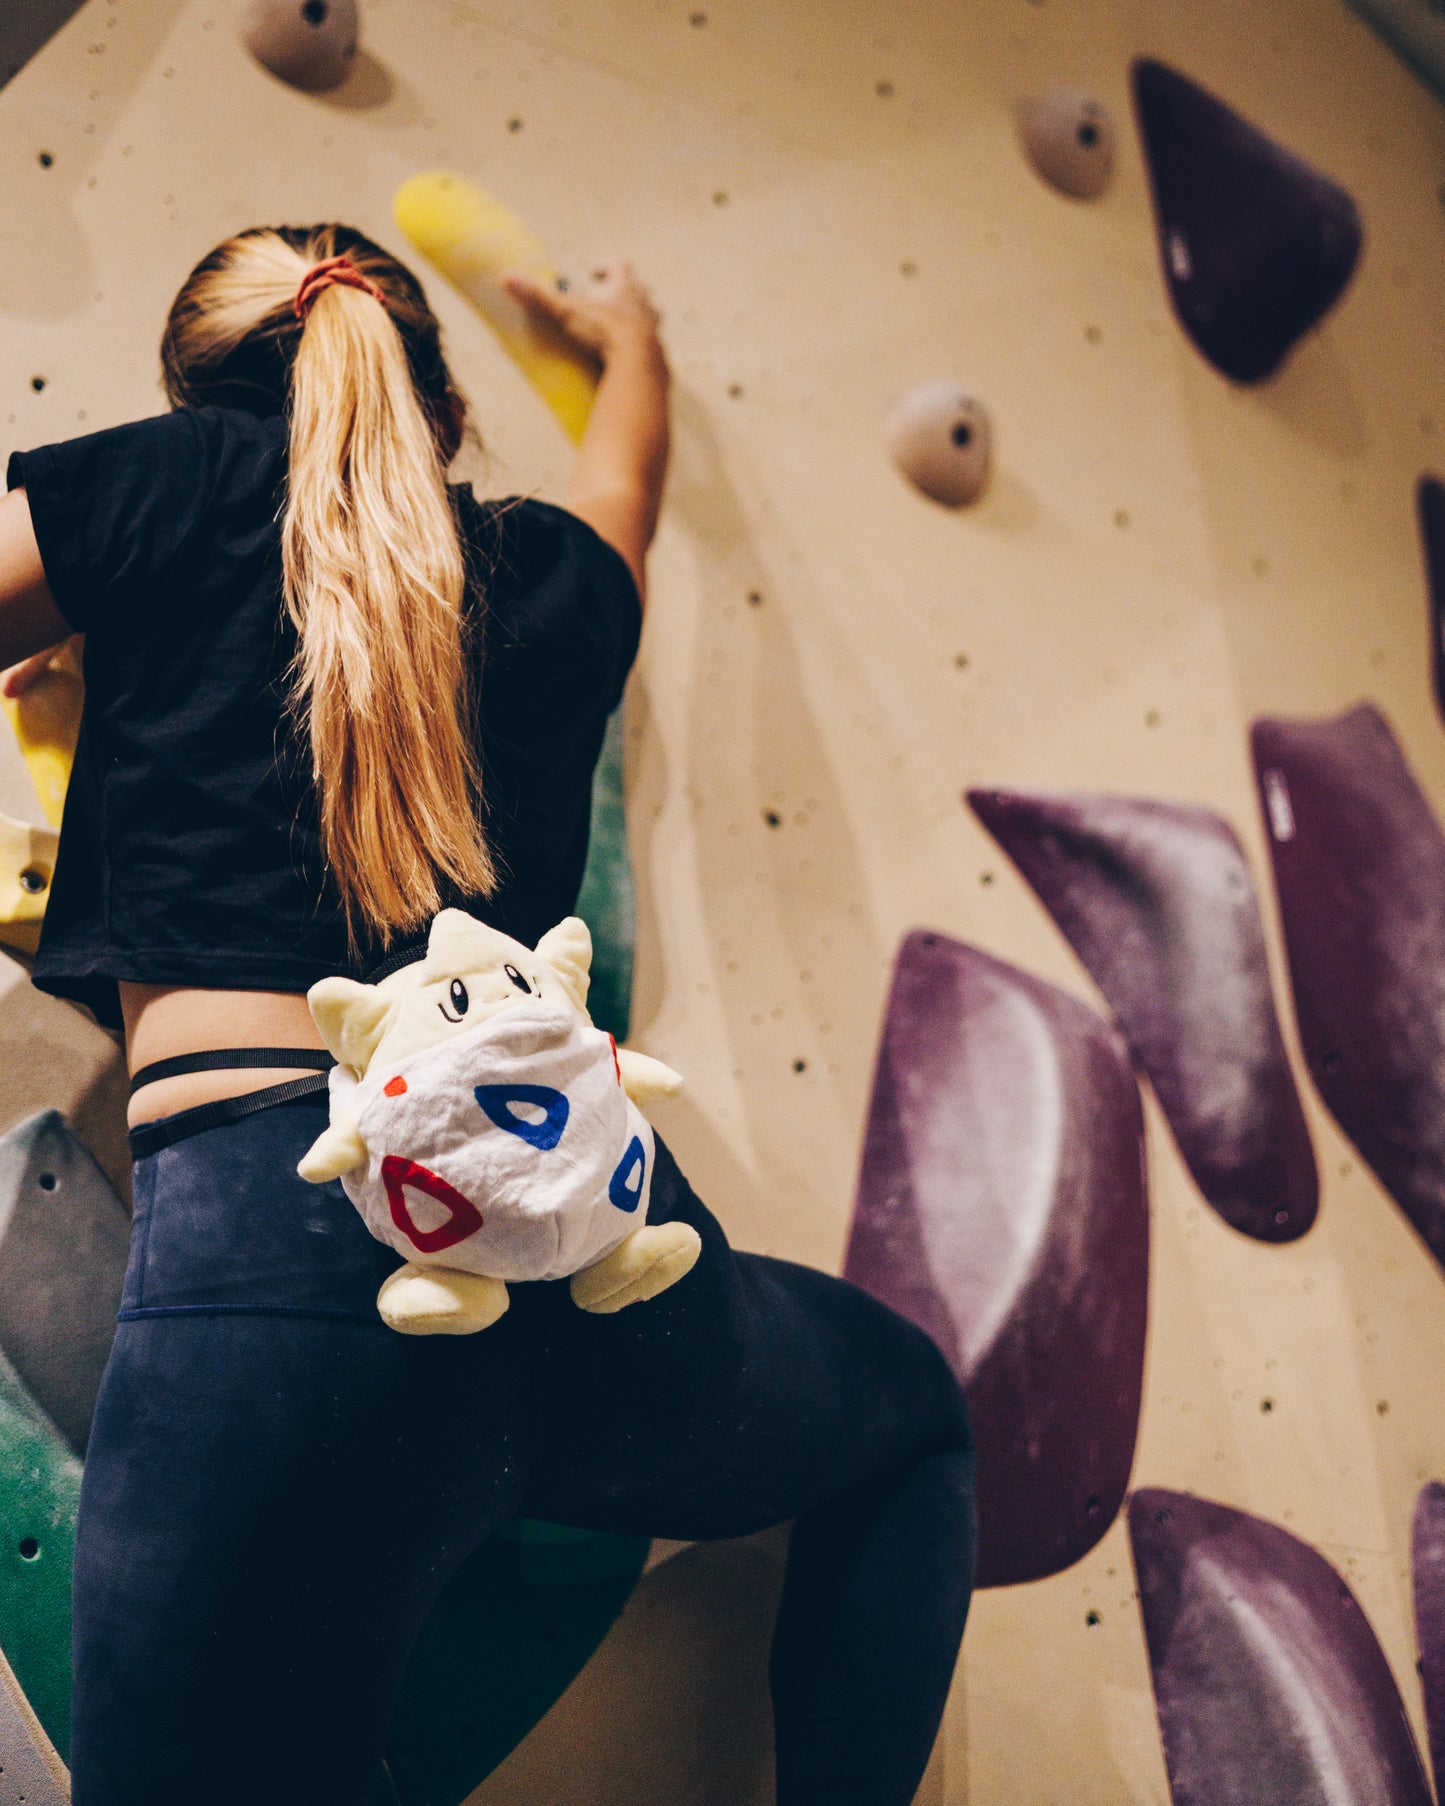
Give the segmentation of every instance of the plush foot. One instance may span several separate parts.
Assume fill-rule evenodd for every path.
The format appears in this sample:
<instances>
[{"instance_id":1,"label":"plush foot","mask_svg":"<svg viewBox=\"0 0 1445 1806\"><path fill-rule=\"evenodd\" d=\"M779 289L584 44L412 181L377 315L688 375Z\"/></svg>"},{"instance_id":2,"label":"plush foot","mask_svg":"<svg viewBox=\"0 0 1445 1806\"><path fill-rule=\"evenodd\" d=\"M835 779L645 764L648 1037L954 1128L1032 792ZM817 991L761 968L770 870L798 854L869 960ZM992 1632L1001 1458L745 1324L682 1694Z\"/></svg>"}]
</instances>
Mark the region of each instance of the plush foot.
<instances>
[{"instance_id":1,"label":"plush foot","mask_svg":"<svg viewBox=\"0 0 1445 1806\"><path fill-rule=\"evenodd\" d=\"M641 1227L602 1260L574 1275L569 1283L573 1300L580 1308L595 1313L612 1313L627 1305L653 1297L685 1275L695 1263L702 1248L699 1234L691 1225L675 1222Z\"/></svg>"},{"instance_id":2,"label":"plush foot","mask_svg":"<svg viewBox=\"0 0 1445 1806\"><path fill-rule=\"evenodd\" d=\"M421 1268L408 1264L397 1270L383 1284L377 1298L378 1310L388 1326L404 1334L470 1334L487 1328L504 1314L510 1302L506 1285L497 1279L449 1269Z\"/></svg>"}]
</instances>

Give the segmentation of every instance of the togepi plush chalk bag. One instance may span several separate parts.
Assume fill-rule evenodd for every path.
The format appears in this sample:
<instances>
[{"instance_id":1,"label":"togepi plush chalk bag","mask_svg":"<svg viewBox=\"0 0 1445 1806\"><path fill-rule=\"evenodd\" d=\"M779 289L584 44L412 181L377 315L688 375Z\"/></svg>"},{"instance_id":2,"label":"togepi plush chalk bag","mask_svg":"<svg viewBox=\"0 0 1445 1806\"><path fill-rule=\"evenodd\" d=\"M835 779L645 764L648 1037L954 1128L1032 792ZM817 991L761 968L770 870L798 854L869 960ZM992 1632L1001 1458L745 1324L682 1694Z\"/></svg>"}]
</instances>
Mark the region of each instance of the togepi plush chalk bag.
<instances>
[{"instance_id":1,"label":"togepi plush chalk bag","mask_svg":"<svg viewBox=\"0 0 1445 1806\"><path fill-rule=\"evenodd\" d=\"M690 1224L646 1224L655 1143L637 1104L678 1092L681 1078L663 1063L616 1045L585 1012L592 944L585 923L572 916L547 933L533 951L457 909L435 917L425 957L373 986L335 977L312 986L307 1001L325 1044L338 1061L330 1077L330 1124L298 1165L301 1176L318 1184L338 1177L373 1235L408 1258L381 1286L377 1305L384 1322L404 1333L471 1333L494 1323L508 1306L507 1282L570 1277L572 1298L584 1310L608 1313L657 1294L692 1268L701 1240Z\"/></svg>"}]
</instances>

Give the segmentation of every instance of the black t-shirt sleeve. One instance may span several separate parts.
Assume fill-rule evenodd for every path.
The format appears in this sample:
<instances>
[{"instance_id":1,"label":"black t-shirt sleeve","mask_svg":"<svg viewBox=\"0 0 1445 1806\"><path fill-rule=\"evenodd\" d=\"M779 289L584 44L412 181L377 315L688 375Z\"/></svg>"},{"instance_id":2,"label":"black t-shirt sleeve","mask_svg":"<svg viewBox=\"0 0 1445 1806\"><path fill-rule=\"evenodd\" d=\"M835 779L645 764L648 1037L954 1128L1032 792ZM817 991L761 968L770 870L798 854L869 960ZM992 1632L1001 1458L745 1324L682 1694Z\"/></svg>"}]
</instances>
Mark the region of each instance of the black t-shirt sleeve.
<instances>
[{"instance_id":1,"label":"black t-shirt sleeve","mask_svg":"<svg viewBox=\"0 0 1445 1806\"><path fill-rule=\"evenodd\" d=\"M47 581L59 611L74 628L84 631L103 619L110 608L146 590L180 557L204 512L211 476L210 446L200 417L181 410L10 456L6 488L24 487Z\"/></svg>"},{"instance_id":2,"label":"black t-shirt sleeve","mask_svg":"<svg viewBox=\"0 0 1445 1806\"><path fill-rule=\"evenodd\" d=\"M596 655L602 713L609 713L618 705L637 654L641 632L642 606L635 580L623 556L583 520L560 507L555 511L570 542L569 552L581 572L576 595L583 624L581 637Z\"/></svg>"},{"instance_id":3,"label":"black t-shirt sleeve","mask_svg":"<svg viewBox=\"0 0 1445 1806\"><path fill-rule=\"evenodd\" d=\"M485 675L482 684L483 705L509 739L571 744L587 736L618 705L638 649L643 607L626 560L585 522L562 507L531 500L481 506L494 511L499 550L482 585L495 606L487 611Z\"/></svg>"}]
</instances>

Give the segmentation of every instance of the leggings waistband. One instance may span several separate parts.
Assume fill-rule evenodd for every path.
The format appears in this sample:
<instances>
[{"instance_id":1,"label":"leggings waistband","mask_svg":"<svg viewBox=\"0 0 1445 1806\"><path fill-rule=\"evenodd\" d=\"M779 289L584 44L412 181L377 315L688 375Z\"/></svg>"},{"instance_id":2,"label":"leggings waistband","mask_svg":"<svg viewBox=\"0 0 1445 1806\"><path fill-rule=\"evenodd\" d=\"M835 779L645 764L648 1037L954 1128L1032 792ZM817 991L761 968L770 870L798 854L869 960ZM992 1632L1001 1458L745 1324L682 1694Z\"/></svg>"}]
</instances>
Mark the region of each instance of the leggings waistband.
<instances>
[{"instance_id":1,"label":"leggings waistband","mask_svg":"<svg viewBox=\"0 0 1445 1806\"><path fill-rule=\"evenodd\" d=\"M239 1121L257 1112L327 1091L327 1070L310 1070L307 1075L232 1097L219 1099L156 1119L128 1131L128 1140L132 1158L137 1160L212 1128ZM307 1049L262 1048L217 1050L178 1056L140 1068L131 1083L132 1094L144 1083L192 1071L288 1067L329 1068L336 1063L330 1053Z\"/></svg>"}]
</instances>

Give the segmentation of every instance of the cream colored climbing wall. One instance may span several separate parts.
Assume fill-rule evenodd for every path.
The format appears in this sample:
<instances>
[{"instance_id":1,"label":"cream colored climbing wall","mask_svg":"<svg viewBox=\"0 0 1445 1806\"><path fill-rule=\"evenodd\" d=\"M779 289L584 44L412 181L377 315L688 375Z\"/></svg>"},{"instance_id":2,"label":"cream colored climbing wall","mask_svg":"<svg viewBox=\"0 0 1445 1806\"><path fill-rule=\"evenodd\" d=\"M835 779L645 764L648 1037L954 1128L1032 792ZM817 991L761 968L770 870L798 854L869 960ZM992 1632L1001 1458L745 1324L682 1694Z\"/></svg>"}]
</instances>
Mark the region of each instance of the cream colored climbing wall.
<instances>
[{"instance_id":1,"label":"cream colored climbing wall","mask_svg":"<svg viewBox=\"0 0 1445 1806\"><path fill-rule=\"evenodd\" d=\"M1055 929L958 800L964 784L1114 790L1207 803L1236 824L1269 898L1244 734L1254 713L1327 714L1368 694L1386 710L1418 775L1445 811L1445 733L1433 709L1412 485L1445 451L1445 114L1338 0L894 0L363 0L364 64L338 97L303 98L250 63L219 0L94 0L0 97L0 438L23 447L158 409L154 349L167 300L196 257L238 226L342 216L391 244L390 195L417 169L449 164L507 200L573 271L620 252L654 285L676 371L676 457L628 725L631 829L640 896L636 1041L686 1073L689 1092L656 1120L736 1243L836 1268L844 1248L877 1028L896 942L913 925L940 927L1089 997L1090 985ZM1407 1570L1409 1513L1420 1481L1444 1475L1445 1286L1300 1076L1325 1182L1321 1222L1301 1243L1265 1249L1232 1234L1201 1204L1150 1102L1154 1244L1146 1402L1134 1480L1202 1492L1286 1524L1343 1568L1376 1628L1419 1727ZM679 1553L652 1571L592 1667L476 1797L477 1806L747 1806L770 1799L764 1659L782 1539ZM1344 303L1271 385L1236 392L1200 360L1167 310L1125 82L1133 55L1162 56L1331 173L1361 204L1367 251ZM957 1806L1150 1806L1168 1799L1125 1535L1118 1524L1087 1559L1053 1580L978 1597L944 1732L920 1799ZM0 1125L56 1102L115 1167L121 1088L110 1041L4 966ZM929 376L961 377L993 410L998 471L982 505L955 516L906 490L880 455L879 417L900 389ZM461 301L430 283L492 454L479 482L558 495L570 455L559 429ZM1093 90L1121 122L1118 176L1099 204L1071 203L1039 184L1014 143L1014 102L1059 81ZM33 809L6 742L0 808Z\"/></svg>"}]
</instances>

